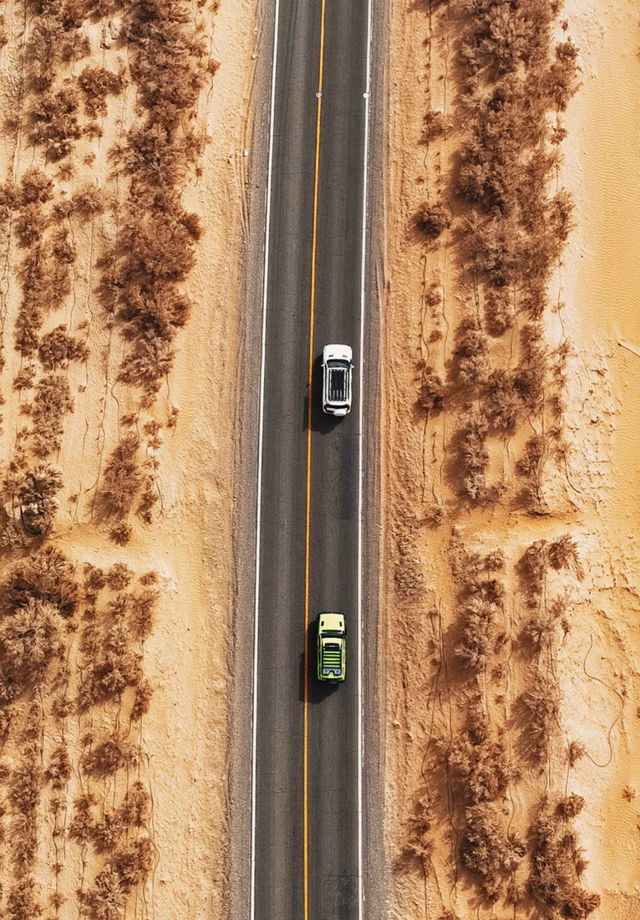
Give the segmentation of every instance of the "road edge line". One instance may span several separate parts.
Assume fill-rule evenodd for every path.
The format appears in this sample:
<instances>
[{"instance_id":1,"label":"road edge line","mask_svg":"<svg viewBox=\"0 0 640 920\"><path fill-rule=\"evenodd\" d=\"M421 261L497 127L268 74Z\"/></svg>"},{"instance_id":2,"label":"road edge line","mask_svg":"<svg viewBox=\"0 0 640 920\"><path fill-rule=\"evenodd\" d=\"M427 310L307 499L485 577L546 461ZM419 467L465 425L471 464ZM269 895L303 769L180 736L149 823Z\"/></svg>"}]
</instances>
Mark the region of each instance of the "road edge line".
<instances>
[{"instance_id":1,"label":"road edge line","mask_svg":"<svg viewBox=\"0 0 640 920\"><path fill-rule=\"evenodd\" d=\"M362 669L363 658L362 595L363 493L363 394L364 372L364 344L366 288L366 261L367 255L366 236L368 217L368 167L371 77L372 9L372 0L367 1L367 54L365 98L365 133L363 159L363 199L362 222L360 334L359 403L358 522L358 719L358 737L359 741L357 782L358 788L358 914L359 920L363 920L365 895L364 890L363 845L363 767L364 755Z\"/></svg>"},{"instance_id":2,"label":"road edge line","mask_svg":"<svg viewBox=\"0 0 640 920\"><path fill-rule=\"evenodd\" d=\"M256 806L257 774L256 760L257 740L257 692L260 567L261 509L262 485L262 465L264 422L264 405L266 350L266 324L269 269L270 220L272 185L272 174L274 139L274 120L280 0L275 0L273 52L270 108L269 147L267 174L264 253L263 293L261 342L261 359L259 405L257 481L256 514L254 621L253 682L252 709L251 801L250 889L249 920L255 920L255 882Z\"/></svg>"}]
</instances>

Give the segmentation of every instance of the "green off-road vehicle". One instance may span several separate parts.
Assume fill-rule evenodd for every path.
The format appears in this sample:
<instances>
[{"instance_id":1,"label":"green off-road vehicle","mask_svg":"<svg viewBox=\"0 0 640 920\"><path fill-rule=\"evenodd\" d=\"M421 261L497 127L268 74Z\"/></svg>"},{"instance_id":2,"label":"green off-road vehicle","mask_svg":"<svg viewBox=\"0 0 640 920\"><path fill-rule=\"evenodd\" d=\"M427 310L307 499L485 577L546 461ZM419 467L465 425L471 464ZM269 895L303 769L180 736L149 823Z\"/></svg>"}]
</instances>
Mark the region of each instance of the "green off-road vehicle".
<instances>
[{"instance_id":1,"label":"green off-road vehicle","mask_svg":"<svg viewBox=\"0 0 640 920\"><path fill-rule=\"evenodd\" d=\"M340 613L325 612L320 614L318 618L317 645L317 678L321 681L337 682L345 680L346 672L346 628L344 615Z\"/></svg>"}]
</instances>

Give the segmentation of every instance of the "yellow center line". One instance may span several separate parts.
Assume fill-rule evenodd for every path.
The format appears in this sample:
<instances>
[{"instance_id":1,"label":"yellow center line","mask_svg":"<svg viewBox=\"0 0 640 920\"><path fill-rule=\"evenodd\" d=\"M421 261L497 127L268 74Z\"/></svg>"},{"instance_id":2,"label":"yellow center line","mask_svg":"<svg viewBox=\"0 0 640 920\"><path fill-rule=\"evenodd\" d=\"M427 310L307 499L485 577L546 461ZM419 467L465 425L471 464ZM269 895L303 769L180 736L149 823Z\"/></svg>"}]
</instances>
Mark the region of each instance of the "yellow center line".
<instances>
[{"instance_id":1,"label":"yellow center line","mask_svg":"<svg viewBox=\"0 0 640 920\"><path fill-rule=\"evenodd\" d=\"M311 457L312 383L314 351L314 332L318 198L323 76L323 68L326 0L322 0L317 105L314 186L311 273L310 306L310 324L308 370L307 448L306 503L305 574L304 711L303 764L303 877L304 899L304 920L308 920L309 913L308 896L308 704L309 660L309 619L310 533L311 490Z\"/></svg>"}]
</instances>

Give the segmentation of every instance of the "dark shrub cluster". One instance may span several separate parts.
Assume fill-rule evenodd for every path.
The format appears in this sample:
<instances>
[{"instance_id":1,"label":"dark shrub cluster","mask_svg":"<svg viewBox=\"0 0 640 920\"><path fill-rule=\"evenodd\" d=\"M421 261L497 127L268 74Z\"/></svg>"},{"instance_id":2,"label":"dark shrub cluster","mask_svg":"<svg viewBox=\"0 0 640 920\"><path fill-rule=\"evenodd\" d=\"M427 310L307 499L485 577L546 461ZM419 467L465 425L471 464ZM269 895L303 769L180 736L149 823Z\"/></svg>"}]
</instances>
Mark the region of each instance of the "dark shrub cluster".
<instances>
[{"instance_id":1,"label":"dark shrub cluster","mask_svg":"<svg viewBox=\"0 0 640 920\"><path fill-rule=\"evenodd\" d=\"M559 801L554 809L548 801L543 801L540 813L531 830L533 839L532 866L529 882L529 889L538 906L542 911L573 920L581 920L593 912L601 904L599 895L587 892L580 884L579 877L587 865L577 841L575 833L568 823L579 813L584 803L580 796L569 796Z\"/></svg>"}]
</instances>

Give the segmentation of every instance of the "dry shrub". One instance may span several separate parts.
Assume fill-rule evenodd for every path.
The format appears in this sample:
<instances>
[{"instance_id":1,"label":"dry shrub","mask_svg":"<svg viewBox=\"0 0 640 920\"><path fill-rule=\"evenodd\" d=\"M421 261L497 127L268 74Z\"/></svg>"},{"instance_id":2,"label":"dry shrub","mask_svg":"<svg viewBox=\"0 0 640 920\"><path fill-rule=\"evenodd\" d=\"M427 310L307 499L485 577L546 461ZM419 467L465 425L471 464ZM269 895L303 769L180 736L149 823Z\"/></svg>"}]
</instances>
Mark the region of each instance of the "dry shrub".
<instances>
[{"instance_id":1,"label":"dry shrub","mask_svg":"<svg viewBox=\"0 0 640 920\"><path fill-rule=\"evenodd\" d=\"M110 527L108 532L111 540L119 546L125 546L130 541L132 534L132 527L127 521L120 521Z\"/></svg>"},{"instance_id":2,"label":"dry shrub","mask_svg":"<svg viewBox=\"0 0 640 920\"><path fill-rule=\"evenodd\" d=\"M153 689L148 680L142 680L135 688L134 700L132 706L130 714L130 718L132 722L139 721L149 711L151 699L153 695Z\"/></svg>"},{"instance_id":3,"label":"dry shrub","mask_svg":"<svg viewBox=\"0 0 640 920\"><path fill-rule=\"evenodd\" d=\"M114 855L113 862L120 879L122 887L127 891L146 879L152 865L152 847L151 840L147 837L142 837L130 843Z\"/></svg>"},{"instance_id":4,"label":"dry shrub","mask_svg":"<svg viewBox=\"0 0 640 920\"><path fill-rule=\"evenodd\" d=\"M51 373L44 376L39 382L36 388L33 409L31 414L33 429L33 450L36 456L43 458L60 449L63 433L63 417L68 412L73 412L74 404L70 394L69 382L66 377L60 374Z\"/></svg>"},{"instance_id":5,"label":"dry shrub","mask_svg":"<svg viewBox=\"0 0 640 920\"><path fill-rule=\"evenodd\" d=\"M512 774L506 756L503 741L487 736L478 736L473 729L468 728L454 739L447 755L447 762L452 774L453 779L467 805L477 805L499 799L504 793Z\"/></svg>"},{"instance_id":6,"label":"dry shrub","mask_svg":"<svg viewBox=\"0 0 640 920\"><path fill-rule=\"evenodd\" d=\"M34 761L24 759L12 772L8 787L8 799L14 810L24 816L33 815L39 801L40 791L42 784L42 773Z\"/></svg>"},{"instance_id":7,"label":"dry shrub","mask_svg":"<svg viewBox=\"0 0 640 920\"><path fill-rule=\"evenodd\" d=\"M463 424L459 436L459 454L462 471L462 494L476 504L481 504L487 501L489 494L486 482L485 473L489 458L486 446L486 439L488 431L488 424L486 418L476 411L468 414L463 420Z\"/></svg>"},{"instance_id":8,"label":"dry shrub","mask_svg":"<svg viewBox=\"0 0 640 920\"><path fill-rule=\"evenodd\" d=\"M78 600L79 592L75 579L73 565L63 553L53 547L49 546L11 568L2 585L2 595L9 612L15 612L27 606L33 601L39 601L52 606L64 617L70 617L75 611Z\"/></svg>"},{"instance_id":9,"label":"dry shrub","mask_svg":"<svg viewBox=\"0 0 640 920\"><path fill-rule=\"evenodd\" d=\"M131 636L139 640L147 638L151 631L153 616L160 596L158 590L154 588L145 588L141 590L132 592L129 601L129 612L127 618L127 627Z\"/></svg>"},{"instance_id":10,"label":"dry shrub","mask_svg":"<svg viewBox=\"0 0 640 920\"><path fill-rule=\"evenodd\" d=\"M104 573L104 583L112 590L117 592L122 591L131 583L134 573L125 563L114 563L114 565Z\"/></svg>"},{"instance_id":11,"label":"dry shrub","mask_svg":"<svg viewBox=\"0 0 640 920\"><path fill-rule=\"evenodd\" d=\"M526 477L528 481L519 493L519 500L523 507L533 514L543 514L548 512L542 489L542 480L545 466L548 455L548 438L542 435L535 435L526 442L524 453L516 464L516 471L521 477Z\"/></svg>"},{"instance_id":12,"label":"dry shrub","mask_svg":"<svg viewBox=\"0 0 640 920\"><path fill-rule=\"evenodd\" d=\"M474 386L486 383L489 375L490 368L488 356L488 343L486 334L481 330L477 320L469 316L461 322L456 332L456 338L452 361L452 376L455 382L461 383L466 386Z\"/></svg>"},{"instance_id":13,"label":"dry shrub","mask_svg":"<svg viewBox=\"0 0 640 920\"><path fill-rule=\"evenodd\" d=\"M110 699L120 697L127 687L138 685L142 678L141 655L129 647L129 635L122 623L114 623L103 637L97 656L91 659L83 674L78 693L78 704L81 711L85 711L92 706Z\"/></svg>"},{"instance_id":14,"label":"dry shrub","mask_svg":"<svg viewBox=\"0 0 640 920\"><path fill-rule=\"evenodd\" d=\"M6 907L6 920L30 920L42 916L42 909L35 897L36 885L34 877L30 874L15 880L9 891Z\"/></svg>"},{"instance_id":15,"label":"dry shrub","mask_svg":"<svg viewBox=\"0 0 640 920\"><path fill-rule=\"evenodd\" d=\"M53 789L58 790L64 789L71 774L71 765L66 748L63 744L59 744L52 751L49 764L44 775L45 781L51 783Z\"/></svg>"},{"instance_id":16,"label":"dry shrub","mask_svg":"<svg viewBox=\"0 0 640 920\"><path fill-rule=\"evenodd\" d=\"M430 835L434 821L433 805L429 792L425 789L420 792L416 798L413 811L409 818L406 840L403 851L403 855L411 858L426 859L431 855L433 848L433 842Z\"/></svg>"},{"instance_id":17,"label":"dry shrub","mask_svg":"<svg viewBox=\"0 0 640 920\"><path fill-rule=\"evenodd\" d=\"M48 537L52 531L56 512L59 504L55 496L62 486L63 482L61 471L48 464L40 464L33 469L26 472L24 478L17 488L16 496L20 506L21 521L24 528L28 533L41 537Z\"/></svg>"},{"instance_id":18,"label":"dry shrub","mask_svg":"<svg viewBox=\"0 0 640 920\"><path fill-rule=\"evenodd\" d=\"M60 325L42 337L38 351L40 360L45 369L52 370L67 366L69 362L74 360L85 361L89 355L89 350L83 342L69 335L65 325Z\"/></svg>"},{"instance_id":19,"label":"dry shrub","mask_svg":"<svg viewBox=\"0 0 640 920\"><path fill-rule=\"evenodd\" d=\"M103 777L114 774L122 767L137 762L139 755L139 748L120 734L116 734L101 740L94 746L86 750L82 758L81 765L86 772L95 777Z\"/></svg>"},{"instance_id":20,"label":"dry shrub","mask_svg":"<svg viewBox=\"0 0 640 920\"><path fill-rule=\"evenodd\" d=\"M560 799L556 805L556 814L565 821L575 818L583 809L585 802L584 798L576 794L571 794Z\"/></svg>"},{"instance_id":21,"label":"dry shrub","mask_svg":"<svg viewBox=\"0 0 640 920\"><path fill-rule=\"evenodd\" d=\"M31 143L46 145L47 157L55 162L70 154L72 147L72 142L80 137L81 133L77 117L79 98L78 91L71 87L64 87L56 91L49 90L36 96L27 114L31 126L30 139Z\"/></svg>"},{"instance_id":22,"label":"dry shrub","mask_svg":"<svg viewBox=\"0 0 640 920\"><path fill-rule=\"evenodd\" d=\"M582 742L574 740L568 745L567 756L569 766L572 767L586 754L586 747Z\"/></svg>"},{"instance_id":23,"label":"dry shrub","mask_svg":"<svg viewBox=\"0 0 640 920\"><path fill-rule=\"evenodd\" d=\"M124 518L130 512L134 499L142 480L137 457L139 445L139 438L133 434L127 434L120 442L113 451L105 467L102 484L98 496L101 507L106 515Z\"/></svg>"},{"instance_id":24,"label":"dry shrub","mask_svg":"<svg viewBox=\"0 0 640 920\"><path fill-rule=\"evenodd\" d=\"M526 715L527 753L536 761L541 761L548 753L552 728L557 719L559 708L558 687L548 676L538 673L531 688L522 695L522 701Z\"/></svg>"},{"instance_id":25,"label":"dry shrub","mask_svg":"<svg viewBox=\"0 0 640 920\"><path fill-rule=\"evenodd\" d=\"M577 63L578 50L569 38L567 41L557 44L555 50L555 59L543 77L544 89L559 110L564 111L568 103L577 90L579 83L579 67Z\"/></svg>"},{"instance_id":26,"label":"dry shrub","mask_svg":"<svg viewBox=\"0 0 640 920\"><path fill-rule=\"evenodd\" d=\"M566 829L566 818L557 809L553 809L544 799L538 819L531 828L533 844L531 859L532 866L529 881L529 890L538 907L547 912L553 911L555 915L574 920L583 920L601 904L599 895L586 892L579 883L579 874L587 867L581 848L577 845L575 833Z\"/></svg>"},{"instance_id":27,"label":"dry shrub","mask_svg":"<svg viewBox=\"0 0 640 920\"><path fill-rule=\"evenodd\" d=\"M568 534L564 534L556 540L548 545L547 553L549 564L554 570L558 571L562 569L573 570L579 578L583 578L583 570L579 559L577 547L574 539Z\"/></svg>"},{"instance_id":28,"label":"dry shrub","mask_svg":"<svg viewBox=\"0 0 640 920\"><path fill-rule=\"evenodd\" d=\"M0 660L2 672L2 679L0 687L0 697L5 702L9 702L26 690L42 683L48 667L56 660L62 660L64 656L64 645L59 642L62 629L62 622L56 607L31 598L26 605L0 621Z\"/></svg>"},{"instance_id":29,"label":"dry shrub","mask_svg":"<svg viewBox=\"0 0 640 920\"><path fill-rule=\"evenodd\" d=\"M507 433L513 433L521 417L523 406L519 391L511 374L504 370L498 368L490 374L487 381L484 396L484 402L486 414L490 427L495 431Z\"/></svg>"},{"instance_id":30,"label":"dry shrub","mask_svg":"<svg viewBox=\"0 0 640 920\"><path fill-rule=\"evenodd\" d=\"M31 167L22 174L16 203L22 208L34 204L44 204L50 200L53 196L54 183L50 178L37 167Z\"/></svg>"},{"instance_id":31,"label":"dry shrub","mask_svg":"<svg viewBox=\"0 0 640 920\"><path fill-rule=\"evenodd\" d=\"M85 109L89 117L94 118L107 116L107 107L106 100L109 95L117 95L123 91L125 83L123 73L116 73L101 67L92 67L86 66L78 77L78 83L82 92Z\"/></svg>"},{"instance_id":32,"label":"dry shrub","mask_svg":"<svg viewBox=\"0 0 640 920\"><path fill-rule=\"evenodd\" d=\"M435 414L442 410L444 402L444 385L440 377L431 365L423 365L421 372L420 394L418 398L418 405L427 412Z\"/></svg>"},{"instance_id":33,"label":"dry shrub","mask_svg":"<svg viewBox=\"0 0 640 920\"><path fill-rule=\"evenodd\" d=\"M37 203L30 203L25 205L15 219L13 225L13 229L18 241L19 245L25 248L33 246L42 236L47 224L46 219L39 204Z\"/></svg>"},{"instance_id":34,"label":"dry shrub","mask_svg":"<svg viewBox=\"0 0 640 920\"><path fill-rule=\"evenodd\" d=\"M140 827L148 822L150 810L150 799L149 794L142 783L138 779L132 785L128 791L119 811L122 822L129 827Z\"/></svg>"},{"instance_id":35,"label":"dry shrub","mask_svg":"<svg viewBox=\"0 0 640 920\"><path fill-rule=\"evenodd\" d=\"M423 142L428 144L432 140L442 136L449 129L448 121L442 110L438 109L430 109L426 114L424 118L424 127Z\"/></svg>"},{"instance_id":36,"label":"dry shrub","mask_svg":"<svg viewBox=\"0 0 640 920\"><path fill-rule=\"evenodd\" d=\"M30 4L36 14L30 22L29 40L27 46L27 58L30 63L30 88L37 93L42 93L50 88L56 75L56 69L60 63L68 63L89 53L90 48L88 38L77 30L82 21L78 17L69 16L73 4L36 3Z\"/></svg>"},{"instance_id":37,"label":"dry shrub","mask_svg":"<svg viewBox=\"0 0 640 920\"><path fill-rule=\"evenodd\" d=\"M447 229L451 226L451 214L449 210L442 201L430 202L426 202L421 205L414 216L413 221L413 225L417 231L429 241L435 240Z\"/></svg>"},{"instance_id":38,"label":"dry shrub","mask_svg":"<svg viewBox=\"0 0 640 920\"><path fill-rule=\"evenodd\" d=\"M501 289L490 289L487 293L484 303L485 322L488 333L494 337L498 337L504 334L508 329L512 328L514 320L514 310L511 297L508 291Z\"/></svg>"},{"instance_id":39,"label":"dry shrub","mask_svg":"<svg viewBox=\"0 0 640 920\"><path fill-rule=\"evenodd\" d=\"M174 352L169 343L164 340L153 338L140 338L135 341L131 350L120 365L119 380L125 384L142 386L148 393L155 393L159 388L161 380L169 373L173 362Z\"/></svg>"},{"instance_id":40,"label":"dry shrub","mask_svg":"<svg viewBox=\"0 0 640 920\"><path fill-rule=\"evenodd\" d=\"M191 11L183 0L147 0L139 6L132 8L127 35L131 58L130 67L133 78L139 86L140 104L164 124L173 129L178 122L181 112L193 108L206 78L206 53L203 40L194 36L191 20Z\"/></svg>"},{"instance_id":41,"label":"dry shrub","mask_svg":"<svg viewBox=\"0 0 640 920\"><path fill-rule=\"evenodd\" d=\"M525 848L522 842L515 834L506 832L501 812L498 807L490 803L485 803L465 809L466 826L463 833L460 852L463 866L470 872L479 876L482 895L491 903L495 903L504 892L507 880L517 867L525 853Z\"/></svg>"},{"instance_id":42,"label":"dry shrub","mask_svg":"<svg viewBox=\"0 0 640 920\"><path fill-rule=\"evenodd\" d=\"M81 796L76 799L74 805L74 814L69 826L69 836L79 843L83 844L88 842L91 838L95 822L91 815L91 809L96 805L96 800L93 794L89 793Z\"/></svg>"},{"instance_id":43,"label":"dry shrub","mask_svg":"<svg viewBox=\"0 0 640 920\"><path fill-rule=\"evenodd\" d=\"M122 886L119 874L113 866L107 865L97 875L91 887L86 891L82 891L79 896L82 904L83 914L91 920L121 920L126 902L126 891Z\"/></svg>"},{"instance_id":44,"label":"dry shrub","mask_svg":"<svg viewBox=\"0 0 640 920\"><path fill-rule=\"evenodd\" d=\"M464 604L459 612L459 616L462 620L462 632L460 641L455 650L455 654L463 663L467 667L473 671L478 671L485 667L489 658L504 641L504 632L500 630L496 622L501 609L496 604L482 597L472 597Z\"/></svg>"}]
</instances>

